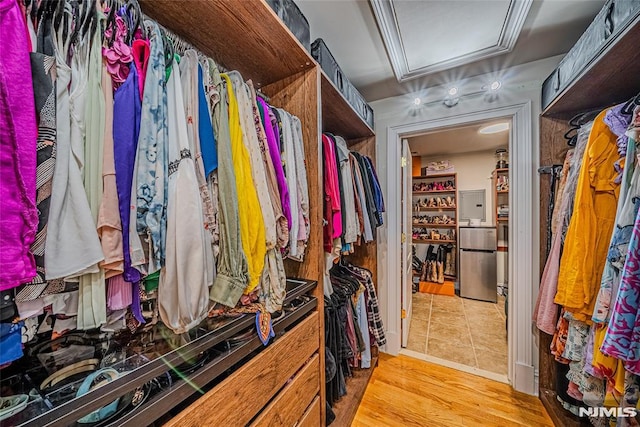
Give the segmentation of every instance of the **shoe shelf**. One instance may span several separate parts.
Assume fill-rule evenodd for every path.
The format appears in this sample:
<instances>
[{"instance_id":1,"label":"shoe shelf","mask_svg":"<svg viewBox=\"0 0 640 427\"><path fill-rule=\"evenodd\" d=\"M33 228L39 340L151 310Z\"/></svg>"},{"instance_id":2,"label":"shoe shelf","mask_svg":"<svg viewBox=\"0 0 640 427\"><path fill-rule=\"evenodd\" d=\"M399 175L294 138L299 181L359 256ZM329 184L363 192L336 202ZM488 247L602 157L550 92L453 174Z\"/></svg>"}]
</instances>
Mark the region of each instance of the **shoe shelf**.
<instances>
[{"instance_id":1,"label":"shoe shelf","mask_svg":"<svg viewBox=\"0 0 640 427\"><path fill-rule=\"evenodd\" d=\"M497 191L498 194L502 194L509 193L509 190L497 190Z\"/></svg>"},{"instance_id":2,"label":"shoe shelf","mask_svg":"<svg viewBox=\"0 0 640 427\"><path fill-rule=\"evenodd\" d=\"M505 222L509 220L509 218L507 217L501 217L497 218L497 221L503 221Z\"/></svg>"},{"instance_id":3,"label":"shoe shelf","mask_svg":"<svg viewBox=\"0 0 640 427\"><path fill-rule=\"evenodd\" d=\"M456 189L452 189L450 190L442 190L422 191L413 191L413 194L416 195L422 195L437 194L450 193L448 194L455 193L456 193Z\"/></svg>"},{"instance_id":4,"label":"shoe shelf","mask_svg":"<svg viewBox=\"0 0 640 427\"><path fill-rule=\"evenodd\" d=\"M413 228L441 228L453 228L457 227L457 223L447 224L436 224L432 223L424 224L417 224L413 223Z\"/></svg>"},{"instance_id":5,"label":"shoe shelf","mask_svg":"<svg viewBox=\"0 0 640 427\"><path fill-rule=\"evenodd\" d=\"M443 240L423 239L412 239L413 243L419 243L417 244L424 243L438 244L449 243L457 243L457 241L455 240Z\"/></svg>"},{"instance_id":6,"label":"shoe shelf","mask_svg":"<svg viewBox=\"0 0 640 427\"><path fill-rule=\"evenodd\" d=\"M425 207L414 209L414 212L419 212L448 211L456 211L457 208L454 206L450 207L449 206L445 207Z\"/></svg>"},{"instance_id":7,"label":"shoe shelf","mask_svg":"<svg viewBox=\"0 0 640 427\"><path fill-rule=\"evenodd\" d=\"M451 177L455 177L457 173L443 173L439 174L423 175L413 176L412 179L415 180L420 180L435 179Z\"/></svg>"}]
</instances>

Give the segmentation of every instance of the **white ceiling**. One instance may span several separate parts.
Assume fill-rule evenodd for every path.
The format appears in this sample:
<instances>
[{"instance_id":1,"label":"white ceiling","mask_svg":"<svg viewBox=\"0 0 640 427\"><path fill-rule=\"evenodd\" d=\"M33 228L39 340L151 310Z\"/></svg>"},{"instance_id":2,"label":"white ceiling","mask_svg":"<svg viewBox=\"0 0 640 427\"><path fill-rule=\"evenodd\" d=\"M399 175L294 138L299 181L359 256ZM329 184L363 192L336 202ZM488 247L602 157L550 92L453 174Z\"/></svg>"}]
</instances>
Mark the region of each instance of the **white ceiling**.
<instances>
[{"instance_id":1,"label":"white ceiling","mask_svg":"<svg viewBox=\"0 0 640 427\"><path fill-rule=\"evenodd\" d=\"M295 0L299 7L310 23L311 39L323 38L344 72L369 102L380 99L414 92L429 87L451 83L466 78L565 53L571 48L607 0L534 0L528 13L519 36L512 52L477 61L400 83L396 79L370 4L367 0ZM497 26L492 18L500 9L503 0L448 0L444 9L440 0L418 0L408 1L394 0L398 4L411 3L401 7L401 21L408 23L409 28L400 27L399 31L409 53L407 59L414 67L428 55L431 61L441 58L448 52L458 52L450 40L450 35L475 47L488 43ZM445 15L459 17L447 24L443 18L433 22L432 10ZM409 12L418 8L432 20L427 23ZM487 12L494 7L496 12ZM480 28L480 22L485 29Z\"/></svg>"},{"instance_id":2,"label":"white ceiling","mask_svg":"<svg viewBox=\"0 0 640 427\"><path fill-rule=\"evenodd\" d=\"M493 124L505 122L505 120L494 120L485 122L462 126L433 132L408 138L408 140L412 155L430 157L444 155L493 150L497 148L507 148L509 141L509 131L505 131L492 134L480 134L479 131L482 127Z\"/></svg>"},{"instance_id":3,"label":"white ceiling","mask_svg":"<svg viewBox=\"0 0 640 427\"><path fill-rule=\"evenodd\" d=\"M371 0L371 5L395 74L398 81L404 81L511 51L518 37L533 0L494 0L490 1L458 0L453 8L451 2L444 0L418 1L396 0Z\"/></svg>"}]
</instances>

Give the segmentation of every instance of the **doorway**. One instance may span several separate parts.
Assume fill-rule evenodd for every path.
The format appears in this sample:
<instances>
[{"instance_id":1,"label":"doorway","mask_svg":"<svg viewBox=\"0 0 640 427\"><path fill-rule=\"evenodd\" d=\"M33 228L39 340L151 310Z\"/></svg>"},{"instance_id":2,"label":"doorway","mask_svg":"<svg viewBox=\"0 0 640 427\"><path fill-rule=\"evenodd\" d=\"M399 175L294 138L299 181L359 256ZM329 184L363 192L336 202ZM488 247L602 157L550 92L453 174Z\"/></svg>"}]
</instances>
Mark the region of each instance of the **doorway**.
<instances>
[{"instance_id":1,"label":"doorway","mask_svg":"<svg viewBox=\"0 0 640 427\"><path fill-rule=\"evenodd\" d=\"M399 183L401 178L401 140L409 136L436 130L492 119L511 118L509 155L510 159L510 180L512 190L510 194L509 261L510 268L508 274L509 291L508 316L508 377L514 390L536 395L537 340L531 326L531 317L536 294L533 284L538 280L538 252L534 250L538 244L537 225L539 220L536 206L538 202L538 190L536 176L538 157L537 115L532 114L532 99L525 99L513 104L507 102L492 108L485 105L468 108L460 113L439 113L434 117L403 124L394 124L389 120L384 144L386 152L386 175L388 183ZM387 279L381 291L384 303L381 307L387 333L387 342L384 351L395 355L401 352L401 313L402 309L400 285L401 269L401 198L399 192L392 190L387 193L387 205L388 228L382 236L382 252L377 253L385 268L382 273Z\"/></svg>"},{"instance_id":2,"label":"doorway","mask_svg":"<svg viewBox=\"0 0 640 427\"><path fill-rule=\"evenodd\" d=\"M410 211L411 215L402 215L403 231L409 229L408 243L402 246L402 259L411 261L411 271L407 273L403 262L403 282L408 275L414 289L409 302L403 285L403 352L411 356L503 382L508 382L508 353L506 301L508 297L509 175L508 154L511 118L500 118L444 128L406 136L403 140L402 212ZM411 168L405 167L405 151L411 154Z\"/></svg>"}]
</instances>

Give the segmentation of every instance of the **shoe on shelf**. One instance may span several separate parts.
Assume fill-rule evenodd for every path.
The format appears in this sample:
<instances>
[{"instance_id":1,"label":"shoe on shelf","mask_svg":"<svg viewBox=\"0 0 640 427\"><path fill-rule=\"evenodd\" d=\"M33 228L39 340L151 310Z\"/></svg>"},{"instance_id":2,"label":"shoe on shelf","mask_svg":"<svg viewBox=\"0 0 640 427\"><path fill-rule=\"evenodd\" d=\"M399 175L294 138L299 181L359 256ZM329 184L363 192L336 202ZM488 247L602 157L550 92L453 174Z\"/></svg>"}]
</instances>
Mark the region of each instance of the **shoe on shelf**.
<instances>
[{"instance_id":1,"label":"shoe on shelf","mask_svg":"<svg viewBox=\"0 0 640 427\"><path fill-rule=\"evenodd\" d=\"M433 197L429 199L427 206L428 207L430 208L437 207L436 201Z\"/></svg>"},{"instance_id":2,"label":"shoe on shelf","mask_svg":"<svg viewBox=\"0 0 640 427\"><path fill-rule=\"evenodd\" d=\"M446 207L455 207L455 201L451 196L447 196L444 203L445 203Z\"/></svg>"}]
</instances>

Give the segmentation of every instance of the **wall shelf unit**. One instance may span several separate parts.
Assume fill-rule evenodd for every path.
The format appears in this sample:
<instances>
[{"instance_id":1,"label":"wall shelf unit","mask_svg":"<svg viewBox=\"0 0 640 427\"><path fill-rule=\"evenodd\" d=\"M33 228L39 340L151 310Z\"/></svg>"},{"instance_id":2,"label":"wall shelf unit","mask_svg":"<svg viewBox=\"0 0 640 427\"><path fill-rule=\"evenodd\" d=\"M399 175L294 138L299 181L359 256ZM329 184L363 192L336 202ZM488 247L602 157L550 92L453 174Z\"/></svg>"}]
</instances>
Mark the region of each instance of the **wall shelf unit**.
<instances>
[{"instance_id":1,"label":"wall shelf unit","mask_svg":"<svg viewBox=\"0 0 640 427\"><path fill-rule=\"evenodd\" d=\"M456 173L442 173L438 174L412 176L413 216L414 220L421 217L433 218L437 216L441 218L453 218L455 222L445 224L412 222L413 233L412 243L423 245L454 245L453 250L457 259L458 219L458 195L457 190L458 186ZM451 232L455 238L439 239L426 239L421 237L429 234L432 229L451 238ZM455 275L445 275L446 278L455 280L457 273L457 267Z\"/></svg>"}]
</instances>

